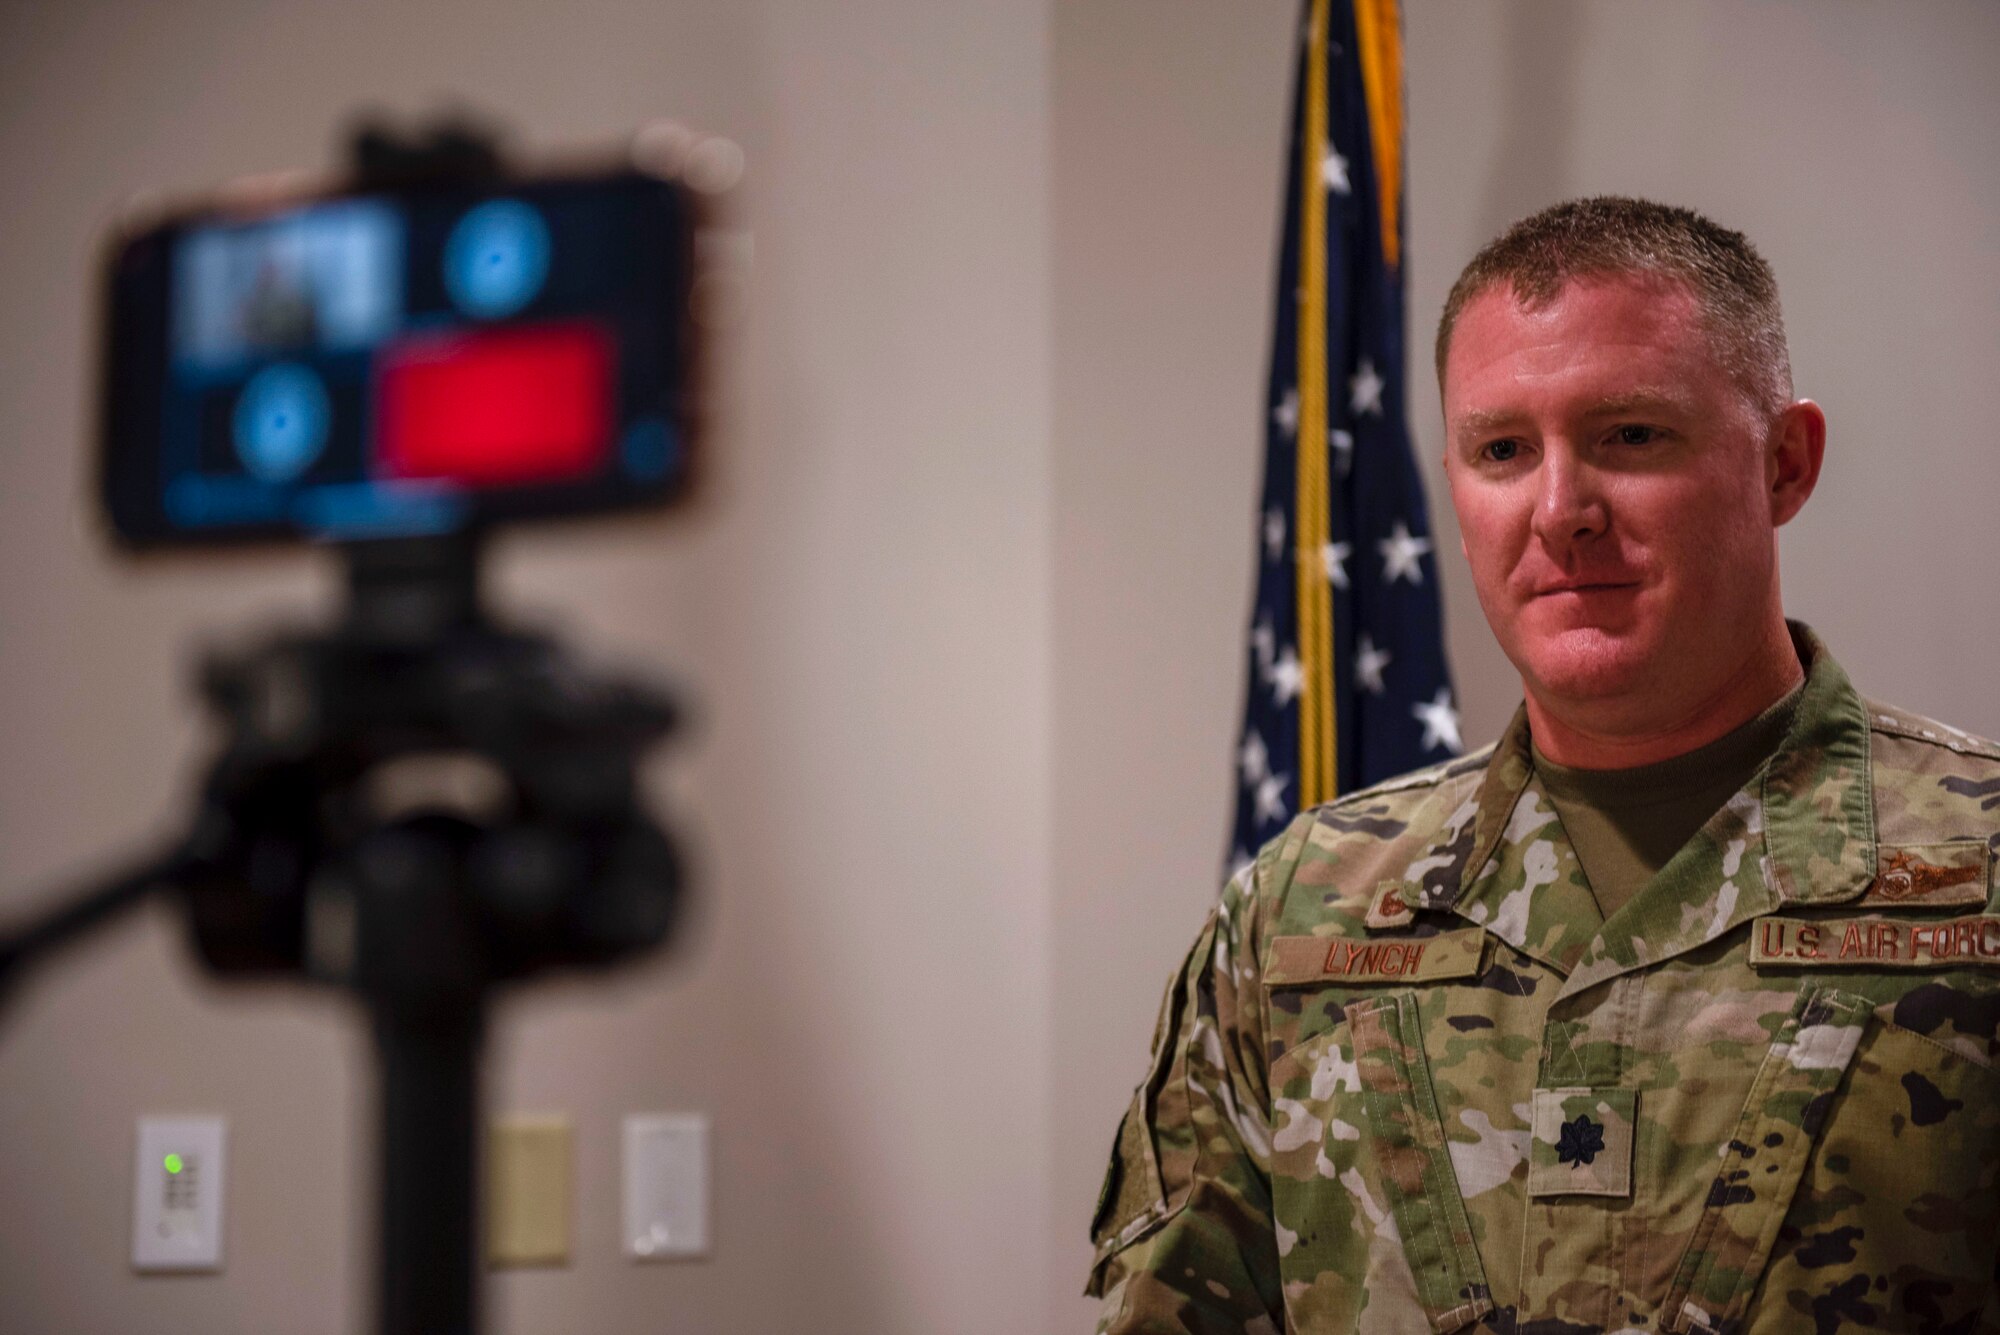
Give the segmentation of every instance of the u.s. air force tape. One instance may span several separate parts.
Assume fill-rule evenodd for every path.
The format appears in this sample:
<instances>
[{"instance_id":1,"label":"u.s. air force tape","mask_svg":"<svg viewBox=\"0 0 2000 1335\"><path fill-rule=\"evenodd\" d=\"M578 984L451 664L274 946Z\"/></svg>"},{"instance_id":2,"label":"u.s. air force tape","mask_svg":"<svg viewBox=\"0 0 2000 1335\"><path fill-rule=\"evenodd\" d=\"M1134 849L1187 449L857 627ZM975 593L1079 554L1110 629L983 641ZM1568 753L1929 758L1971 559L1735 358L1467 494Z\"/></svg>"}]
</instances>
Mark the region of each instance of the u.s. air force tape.
<instances>
[{"instance_id":1,"label":"u.s. air force tape","mask_svg":"<svg viewBox=\"0 0 2000 1335\"><path fill-rule=\"evenodd\" d=\"M1911 921L1879 916L1803 920L1777 916L1753 919L1749 962L1755 967L1849 967L1927 969L1975 966L2000 967L2000 916L1982 915L1943 920Z\"/></svg>"},{"instance_id":2,"label":"u.s. air force tape","mask_svg":"<svg viewBox=\"0 0 2000 1335\"><path fill-rule=\"evenodd\" d=\"M1422 982L1475 976L1479 973L1485 931L1473 928L1412 939L1359 938L1355 939L1308 936L1277 937L1271 942L1263 974L1264 984Z\"/></svg>"}]
</instances>

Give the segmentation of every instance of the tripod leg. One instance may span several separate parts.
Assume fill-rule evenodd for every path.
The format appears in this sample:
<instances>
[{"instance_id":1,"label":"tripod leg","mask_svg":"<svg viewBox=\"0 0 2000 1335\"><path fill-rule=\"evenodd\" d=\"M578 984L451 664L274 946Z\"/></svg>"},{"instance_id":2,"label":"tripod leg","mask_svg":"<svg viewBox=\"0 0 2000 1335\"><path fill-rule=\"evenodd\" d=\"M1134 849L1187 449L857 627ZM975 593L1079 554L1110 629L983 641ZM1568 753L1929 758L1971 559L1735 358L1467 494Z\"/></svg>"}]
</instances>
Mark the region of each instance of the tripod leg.
<instances>
[{"instance_id":1,"label":"tripod leg","mask_svg":"<svg viewBox=\"0 0 2000 1335\"><path fill-rule=\"evenodd\" d=\"M64 904L24 928L0 935L0 994L29 965L138 904L155 890L170 887L193 864L185 850L177 849L168 855L139 863L118 872L84 894Z\"/></svg>"},{"instance_id":2,"label":"tripod leg","mask_svg":"<svg viewBox=\"0 0 2000 1335\"><path fill-rule=\"evenodd\" d=\"M380 1061L382 1123L379 1324L382 1335L473 1335L477 1327L475 1218L480 1017L474 1008L455 1014L396 1014L386 1007L377 1009L374 1025Z\"/></svg>"}]
</instances>

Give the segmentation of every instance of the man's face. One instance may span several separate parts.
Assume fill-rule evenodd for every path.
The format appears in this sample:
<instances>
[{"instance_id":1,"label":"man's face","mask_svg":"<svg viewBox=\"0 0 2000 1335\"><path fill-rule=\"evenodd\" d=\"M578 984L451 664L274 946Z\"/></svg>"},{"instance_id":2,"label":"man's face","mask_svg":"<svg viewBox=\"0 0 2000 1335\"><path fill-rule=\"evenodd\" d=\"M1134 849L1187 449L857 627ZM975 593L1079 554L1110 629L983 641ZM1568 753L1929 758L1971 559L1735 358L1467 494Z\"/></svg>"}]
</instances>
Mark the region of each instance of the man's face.
<instances>
[{"instance_id":1,"label":"man's face","mask_svg":"<svg viewBox=\"0 0 2000 1335\"><path fill-rule=\"evenodd\" d=\"M1635 722L1706 699L1725 688L1775 614L1777 594L1773 507L1765 422L1713 355L1693 294L1680 284L1618 276L1572 282L1542 309L1524 309L1505 284L1487 290L1463 307L1448 351L1444 387L1448 479L1479 600L1500 644L1537 698Z\"/></svg>"}]
</instances>

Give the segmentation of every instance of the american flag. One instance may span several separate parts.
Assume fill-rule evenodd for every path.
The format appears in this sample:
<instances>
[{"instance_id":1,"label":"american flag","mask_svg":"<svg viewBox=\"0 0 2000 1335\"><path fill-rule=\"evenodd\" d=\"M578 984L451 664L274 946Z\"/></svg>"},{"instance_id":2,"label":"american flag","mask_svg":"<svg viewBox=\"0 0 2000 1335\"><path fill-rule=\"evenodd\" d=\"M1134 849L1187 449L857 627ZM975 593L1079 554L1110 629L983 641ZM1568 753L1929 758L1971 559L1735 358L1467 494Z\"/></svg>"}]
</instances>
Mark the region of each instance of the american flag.
<instances>
[{"instance_id":1,"label":"american flag","mask_svg":"<svg viewBox=\"0 0 2000 1335\"><path fill-rule=\"evenodd\" d=\"M1260 520L1257 592L1251 620L1232 867L1246 861L1299 810L1394 774L1446 758L1463 748L1443 648L1436 568L1422 483L1406 429L1402 239L1402 70L1400 13L1396 0L1305 0L1290 138L1290 161L1268 390L1266 471Z\"/></svg>"}]
</instances>

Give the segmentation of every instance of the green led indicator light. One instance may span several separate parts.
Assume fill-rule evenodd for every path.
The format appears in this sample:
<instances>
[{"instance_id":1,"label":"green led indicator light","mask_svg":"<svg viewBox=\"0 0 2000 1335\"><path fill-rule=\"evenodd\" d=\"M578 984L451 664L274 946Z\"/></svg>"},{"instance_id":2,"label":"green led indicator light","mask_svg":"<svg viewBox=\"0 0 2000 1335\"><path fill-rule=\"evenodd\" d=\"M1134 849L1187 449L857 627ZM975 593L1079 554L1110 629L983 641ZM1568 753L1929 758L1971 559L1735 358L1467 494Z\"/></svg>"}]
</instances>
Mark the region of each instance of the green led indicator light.
<instances>
[{"instance_id":1,"label":"green led indicator light","mask_svg":"<svg viewBox=\"0 0 2000 1335\"><path fill-rule=\"evenodd\" d=\"M175 1153L167 1153L163 1161L166 1172L171 1175L178 1175L183 1171L184 1163L183 1157Z\"/></svg>"}]
</instances>

